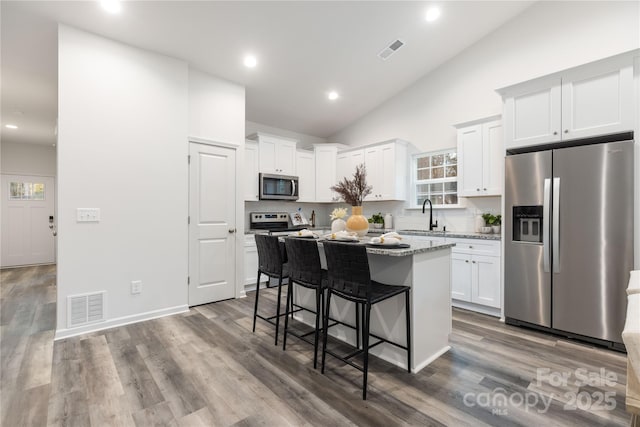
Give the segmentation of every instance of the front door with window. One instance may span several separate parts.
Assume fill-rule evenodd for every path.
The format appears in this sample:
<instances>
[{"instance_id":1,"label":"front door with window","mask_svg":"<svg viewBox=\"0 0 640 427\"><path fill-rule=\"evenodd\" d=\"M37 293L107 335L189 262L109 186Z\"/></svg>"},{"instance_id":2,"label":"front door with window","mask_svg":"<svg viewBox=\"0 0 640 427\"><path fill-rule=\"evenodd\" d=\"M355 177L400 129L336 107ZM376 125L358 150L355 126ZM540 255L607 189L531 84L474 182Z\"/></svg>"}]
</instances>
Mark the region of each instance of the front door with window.
<instances>
[{"instance_id":1,"label":"front door with window","mask_svg":"<svg viewBox=\"0 0 640 427\"><path fill-rule=\"evenodd\" d=\"M235 297L236 237L235 233L236 181L235 161L236 153L234 149L194 143L190 143L190 173L189 208L190 214L189 237L189 306L208 303Z\"/></svg>"},{"instance_id":2,"label":"front door with window","mask_svg":"<svg viewBox=\"0 0 640 427\"><path fill-rule=\"evenodd\" d=\"M50 218L53 219L55 207L54 177L15 175L2 175L1 179L2 191L1 225L2 243L0 262L2 268L16 266L40 264L49 264L55 262L55 239L49 225Z\"/></svg>"}]
</instances>

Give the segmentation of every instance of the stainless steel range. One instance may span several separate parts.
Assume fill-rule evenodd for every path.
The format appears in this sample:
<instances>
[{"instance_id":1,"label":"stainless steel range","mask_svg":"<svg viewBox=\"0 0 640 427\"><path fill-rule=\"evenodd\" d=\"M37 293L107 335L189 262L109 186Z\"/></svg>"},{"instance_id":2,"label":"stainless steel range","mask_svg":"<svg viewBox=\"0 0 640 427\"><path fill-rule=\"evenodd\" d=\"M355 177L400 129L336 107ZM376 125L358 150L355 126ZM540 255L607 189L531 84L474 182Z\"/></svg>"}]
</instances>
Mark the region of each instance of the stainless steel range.
<instances>
[{"instance_id":1,"label":"stainless steel range","mask_svg":"<svg viewBox=\"0 0 640 427\"><path fill-rule=\"evenodd\" d=\"M270 234L286 233L304 228L308 226L292 226L290 220L289 214L285 212L252 212L250 215L250 229L253 231L266 231Z\"/></svg>"}]
</instances>

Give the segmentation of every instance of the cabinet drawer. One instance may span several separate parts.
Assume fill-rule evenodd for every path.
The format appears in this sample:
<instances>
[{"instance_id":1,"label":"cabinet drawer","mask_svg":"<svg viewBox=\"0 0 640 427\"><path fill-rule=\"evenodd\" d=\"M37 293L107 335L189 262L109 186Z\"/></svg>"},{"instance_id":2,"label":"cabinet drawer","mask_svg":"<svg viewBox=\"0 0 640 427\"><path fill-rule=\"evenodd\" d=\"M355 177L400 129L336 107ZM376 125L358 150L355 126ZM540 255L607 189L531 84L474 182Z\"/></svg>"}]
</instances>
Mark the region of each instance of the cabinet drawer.
<instances>
[{"instance_id":1,"label":"cabinet drawer","mask_svg":"<svg viewBox=\"0 0 640 427\"><path fill-rule=\"evenodd\" d=\"M447 242L455 243L457 245L452 248L452 253L459 253L475 255L489 255L500 256L500 241L487 241L475 239L447 239Z\"/></svg>"}]
</instances>

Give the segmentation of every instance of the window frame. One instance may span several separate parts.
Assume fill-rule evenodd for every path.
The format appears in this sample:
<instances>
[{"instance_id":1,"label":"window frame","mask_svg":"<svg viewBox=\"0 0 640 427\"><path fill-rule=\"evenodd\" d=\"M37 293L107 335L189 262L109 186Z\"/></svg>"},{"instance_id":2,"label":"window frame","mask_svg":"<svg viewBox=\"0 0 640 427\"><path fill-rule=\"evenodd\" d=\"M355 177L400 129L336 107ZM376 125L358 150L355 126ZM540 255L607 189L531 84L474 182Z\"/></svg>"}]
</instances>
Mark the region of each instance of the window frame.
<instances>
[{"instance_id":1,"label":"window frame","mask_svg":"<svg viewBox=\"0 0 640 427\"><path fill-rule=\"evenodd\" d=\"M454 204L433 204L433 209L450 209L465 208L465 206L460 195L460 169L459 158L456 147L446 149L417 153L416 153L411 156L411 175L410 182L411 188L410 195L411 199L409 203L409 209L421 209L423 205L417 205L416 202L418 196L417 185L452 182L456 182L457 184L456 194L458 203ZM456 167L457 172L455 178L451 177L438 178L425 180L417 180L418 162L419 158L436 156L442 154L450 154L455 153L457 158Z\"/></svg>"}]
</instances>

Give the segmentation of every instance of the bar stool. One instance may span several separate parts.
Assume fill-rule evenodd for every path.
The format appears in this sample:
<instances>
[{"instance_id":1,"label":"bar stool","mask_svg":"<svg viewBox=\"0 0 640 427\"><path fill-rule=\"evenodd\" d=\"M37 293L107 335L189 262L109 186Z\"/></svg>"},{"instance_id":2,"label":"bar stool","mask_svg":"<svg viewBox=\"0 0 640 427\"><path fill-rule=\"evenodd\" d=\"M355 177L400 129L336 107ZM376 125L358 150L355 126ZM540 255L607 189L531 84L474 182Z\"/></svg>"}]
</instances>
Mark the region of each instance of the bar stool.
<instances>
[{"instance_id":1,"label":"bar stool","mask_svg":"<svg viewBox=\"0 0 640 427\"><path fill-rule=\"evenodd\" d=\"M289 278L283 340L283 350L286 350L286 346L287 334L290 334L314 346L314 370L317 366L319 334L321 330L320 321L324 307L324 292L326 288L327 275L327 271L321 268L321 264L317 242L313 240L291 237L284 240L288 256ZM295 306L301 309L315 313L315 330L304 334L296 334L288 329L289 323L289 308ZM296 284L306 288L315 290L316 309L315 312L293 303L293 285ZM314 341L310 342L305 338L312 333L314 333Z\"/></svg>"},{"instance_id":2,"label":"bar stool","mask_svg":"<svg viewBox=\"0 0 640 427\"><path fill-rule=\"evenodd\" d=\"M273 236L261 234L256 234L255 239L258 253L259 263L256 286L256 292L253 321L253 331L255 334L256 319L259 318L268 322L275 326L275 345L278 344L279 319L282 316L280 312L282 283L284 279L288 277L288 266L286 262L286 253L281 245L277 236ZM258 314L258 306L260 282L261 274L265 274L270 278L278 279L278 286L276 314L268 317Z\"/></svg>"},{"instance_id":3,"label":"bar stool","mask_svg":"<svg viewBox=\"0 0 640 427\"><path fill-rule=\"evenodd\" d=\"M327 333L323 339L322 366L321 371L324 375L326 352L363 372L363 400L366 400L367 390L368 363L369 349L384 342L391 344L407 351L407 371L411 373L410 298L410 287L406 286L388 285L371 280L369 265L365 246L356 244L331 242L324 241L323 246L327 261L328 279L328 291L325 310L324 327L327 328L327 317L330 310L331 296L335 295L346 300L354 302L357 306L362 305L364 317L362 336L363 347L343 356L327 350ZM406 330L406 347L370 333L370 321L371 307L375 304L403 293L405 294ZM349 359L363 353L363 367L359 366ZM369 336L379 340L372 345L369 345Z\"/></svg>"}]
</instances>

